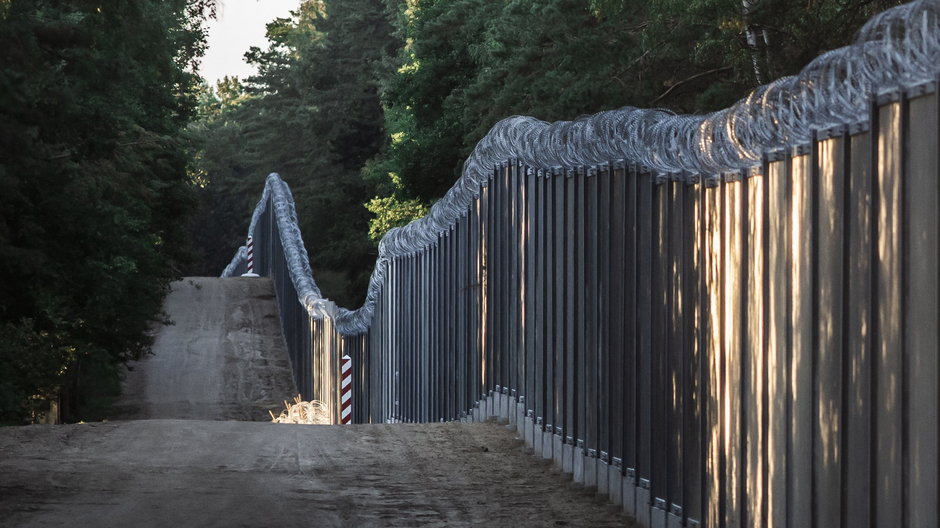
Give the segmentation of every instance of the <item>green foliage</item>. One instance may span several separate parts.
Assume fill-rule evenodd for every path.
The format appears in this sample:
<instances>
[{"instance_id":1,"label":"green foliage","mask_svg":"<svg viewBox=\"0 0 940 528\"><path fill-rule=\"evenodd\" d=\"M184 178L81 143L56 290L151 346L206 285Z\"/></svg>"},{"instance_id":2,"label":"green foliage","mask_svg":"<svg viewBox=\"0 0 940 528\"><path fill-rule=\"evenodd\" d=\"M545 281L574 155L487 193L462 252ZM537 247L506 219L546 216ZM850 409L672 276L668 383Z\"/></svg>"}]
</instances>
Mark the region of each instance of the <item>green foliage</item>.
<instances>
[{"instance_id":1,"label":"green foliage","mask_svg":"<svg viewBox=\"0 0 940 528\"><path fill-rule=\"evenodd\" d=\"M211 3L159 0L102 4L83 1L12 1L7 4L0 30L0 48L5 51L0 71L0 219L0 421L16 421L28 416L36 398L61 398L64 418L79 419L90 394L117 382L117 365L148 352L148 329L159 313L168 282L177 275L185 238L182 222L193 204L185 171L189 160L179 133L195 111L194 75L187 72L204 46L201 22L211 11ZM81 364L95 364L94 374L83 375Z\"/></svg>"},{"instance_id":2,"label":"green foliage","mask_svg":"<svg viewBox=\"0 0 940 528\"><path fill-rule=\"evenodd\" d=\"M358 305L372 261L372 247L363 244L366 225L373 241L393 227L407 223L452 186L474 146L498 120L518 113L553 121L625 106L660 107L683 113L704 113L729 106L762 82L795 73L822 52L850 43L858 27L873 14L895 4L897 0L818 0L796 4L782 0L758 0L745 11L741 0L406 0L305 1L295 16L269 24L269 48L251 50L246 57L260 67L260 74L238 86L219 86L200 129L206 144L199 163L207 184L202 190L205 227L199 245L209 248L206 270L215 273L225 265L239 243L265 173L280 171L293 187L315 274L327 294L349 307Z\"/></svg>"},{"instance_id":3,"label":"green foliage","mask_svg":"<svg viewBox=\"0 0 940 528\"><path fill-rule=\"evenodd\" d=\"M464 160L493 124L509 115L524 114L552 121L624 106L663 107L682 113L701 113L727 107L761 83L795 73L820 53L849 43L862 23L877 12L899 2L895 0L822 0L799 4L782 0L758 0L746 14L739 0L538 0L508 0L497 2L482 0L389 0L398 14L399 33L407 43L400 56L397 71L384 81L385 117L390 146L371 166L400 175L403 187L400 198L418 198L426 202L442 196L459 175ZM748 43L748 29L756 39L754 45ZM381 174L366 174L375 180Z\"/></svg>"},{"instance_id":4,"label":"green foliage","mask_svg":"<svg viewBox=\"0 0 940 528\"><path fill-rule=\"evenodd\" d=\"M219 101L210 102L206 117L192 131L203 142L199 158L199 173L206 183L200 191L200 213L194 226L195 246L205 248L200 271L218 275L243 241L250 215L268 172L278 172L292 188L314 275L323 293L343 306L356 307L362 302L376 253L366 234L370 215L363 205L374 192L360 174L364 164L381 150L384 139L378 81L389 57L397 53L393 30L381 0L352 0L341 2L305 1L290 19L279 19L268 24L268 48L253 48L246 53L247 60L257 65L260 73L237 86L217 86Z\"/></svg>"},{"instance_id":5,"label":"green foliage","mask_svg":"<svg viewBox=\"0 0 940 528\"><path fill-rule=\"evenodd\" d=\"M406 200L401 200L394 196L375 197L366 204L365 208L375 215L369 226L369 238L377 242L392 228L403 226L428 214L430 208L416 199Z\"/></svg>"}]
</instances>

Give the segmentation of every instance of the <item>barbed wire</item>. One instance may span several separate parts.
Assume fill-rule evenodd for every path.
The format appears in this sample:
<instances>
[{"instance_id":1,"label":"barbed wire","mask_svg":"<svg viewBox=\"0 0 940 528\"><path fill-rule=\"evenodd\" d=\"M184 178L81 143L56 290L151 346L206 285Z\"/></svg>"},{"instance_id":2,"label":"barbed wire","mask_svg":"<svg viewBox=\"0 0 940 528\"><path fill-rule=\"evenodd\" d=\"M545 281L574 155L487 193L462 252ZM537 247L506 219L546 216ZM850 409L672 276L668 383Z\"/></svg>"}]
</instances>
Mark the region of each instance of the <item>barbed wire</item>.
<instances>
[{"instance_id":1,"label":"barbed wire","mask_svg":"<svg viewBox=\"0 0 940 528\"><path fill-rule=\"evenodd\" d=\"M729 108L706 115L677 115L666 110L626 107L567 121L549 123L527 116L512 116L497 123L475 148L464 164L462 176L425 217L388 232L380 243L378 256L364 304L358 310L336 309L333 314L340 332L348 336L368 331L390 260L415 254L431 246L463 216L493 176L495 168L511 160L545 174L600 165L618 160L644 167L644 172L672 175L674 179L692 181L715 178L724 173L741 171L760 163L764 152L811 143L813 131L867 120L870 103L877 91L934 81L940 69L940 1L920 0L878 14L861 29L854 44L821 55L795 76L782 78L756 89ZM278 225L298 296L309 311L323 303L312 277L295 217L293 201L285 182L269 177L264 192L271 186L278 215ZM294 278L296 273L307 274L310 280ZM259 214L257 208L252 220L252 231ZM244 255L241 249L232 262Z\"/></svg>"}]
</instances>

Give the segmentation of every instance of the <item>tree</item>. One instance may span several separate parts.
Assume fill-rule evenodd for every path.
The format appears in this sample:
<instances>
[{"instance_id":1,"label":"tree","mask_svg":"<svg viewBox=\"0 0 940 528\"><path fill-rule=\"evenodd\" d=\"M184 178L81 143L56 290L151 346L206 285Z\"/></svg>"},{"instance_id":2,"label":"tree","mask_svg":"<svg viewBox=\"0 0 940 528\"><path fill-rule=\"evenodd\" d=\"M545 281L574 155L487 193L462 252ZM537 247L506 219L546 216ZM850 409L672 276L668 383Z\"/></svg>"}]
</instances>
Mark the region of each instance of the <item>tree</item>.
<instances>
[{"instance_id":1,"label":"tree","mask_svg":"<svg viewBox=\"0 0 940 528\"><path fill-rule=\"evenodd\" d=\"M368 212L362 205L371 195L370 187L359 174L364 164L379 151L384 142L383 113L378 94L378 78L388 56L396 53L396 42L383 4L378 0L352 0L341 2L306 1L290 19L277 19L268 25L268 48L252 48L245 57L257 66L260 74L247 79L237 104L222 104L220 113L202 122L205 145L199 163L207 182L203 195L203 204L215 204L241 220L231 223L238 235L221 234L230 247L205 260L214 273L219 273L243 238L250 215L267 173L278 172L291 186L315 277L323 293L340 304L351 307L361 304L375 257L374 247L367 238ZM207 222L204 227L216 236L229 227L215 227ZM204 210L218 210L211 205Z\"/></svg>"},{"instance_id":2,"label":"tree","mask_svg":"<svg viewBox=\"0 0 940 528\"><path fill-rule=\"evenodd\" d=\"M850 43L859 27L875 13L900 2L893 0L823 0L799 4L778 0L662 0L650 2L632 0L508 0L499 3L482 0L389 0L390 7L397 10L399 32L406 42L394 73L383 81L383 99L389 139L388 148L368 165L367 175L384 186L387 202L371 202L378 216L386 215L383 204L393 209L413 198L427 204L442 196L459 176L465 159L494 123L510 115L525 114L552 122L624 106L668 108L679 113L704 113L728 107L762 82L795 73L821 53Z\"/></svg>"},{"instance_id":3,"label":"tree","mask_svg":"<svg viewBox=\"0 0 940 528\"><path fill-rule=\"evenodd\" d=\"M50 400L61 399L64 419L72 420L94 414L96 405L119 388L119 365L149 351L149 327L159 317L163 295L180 268L185 237L180 221L192 206L186 169L189 162L180 134L195 109L193 68L204 45L202 22L211 14L212 2L179 0L106 3L80 1L15 0L2 3L0 37L4 58L0 71L0 208L0 422L16 422L27 419Z\"/></svg>"}]
</instances>

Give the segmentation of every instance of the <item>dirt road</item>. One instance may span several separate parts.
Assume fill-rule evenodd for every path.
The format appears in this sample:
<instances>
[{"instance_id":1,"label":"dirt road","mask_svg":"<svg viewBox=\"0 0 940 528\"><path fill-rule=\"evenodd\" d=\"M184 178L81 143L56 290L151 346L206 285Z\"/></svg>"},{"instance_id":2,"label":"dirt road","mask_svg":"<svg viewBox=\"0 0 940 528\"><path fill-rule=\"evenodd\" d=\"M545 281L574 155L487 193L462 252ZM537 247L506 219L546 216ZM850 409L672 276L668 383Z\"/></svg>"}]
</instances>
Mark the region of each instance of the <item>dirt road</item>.
<instances>
[{"instance_id":1,"label":"dirt road","mask_svg":"<svg viewBox=\"0 0 940 528\"><path fill-rule=\"evenodd\" d=\"M189 279L175 285L166 307L176 324L160 330L156 356L141 363L128 380L128 397L120 407L123 420L98 423L0 428L0 526L174 527L203 526L506 526L629 526L620 512L529 455L514 432L494 423L405 425L307 426L238 421L255 418L293 392L280 335L269 333L273 292L269 281L237 279Z\"/></svg>"},{"instance_id":2,"label":"dirt road","mask_svg":"<svg viewBox=\"0 0 940 528\"><path fill-rule=\"evenodd\" d=\"M153 348L154 354L133 366L125 381L122 401L115 409L114 418L132 419L171 418L217 420L270 420L267 410L283 408L283 401L296 394L288 356L281 332L273 284L270 279L192 277L174 283L163 307L174 323L159 329Z\"/></svg>"}]
</instances>

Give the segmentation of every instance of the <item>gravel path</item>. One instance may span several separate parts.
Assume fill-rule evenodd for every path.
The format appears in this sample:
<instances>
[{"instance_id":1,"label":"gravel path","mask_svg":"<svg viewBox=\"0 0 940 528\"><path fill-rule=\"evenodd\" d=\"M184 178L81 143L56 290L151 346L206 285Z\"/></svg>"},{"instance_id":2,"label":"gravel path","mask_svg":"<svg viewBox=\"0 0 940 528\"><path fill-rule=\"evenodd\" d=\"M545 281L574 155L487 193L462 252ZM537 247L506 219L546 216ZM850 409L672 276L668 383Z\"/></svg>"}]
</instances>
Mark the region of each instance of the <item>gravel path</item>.
<instances>
[{"instance_id":1,"label":"gravel path","mask_svg":"<svg viewBox=\"0 0 940 528\"><path fill-rule=\"evenodd\" d=\"M122 420L73 425L10 427L0 429L0 526L174 527L203 526L295 526L314 527L453 526L484 525L492 527L592 526L631 526L620 511L526 452L515 432L494 423L460 423L329 426L287 425L242 421L261 418L293 393L287 356L279 333L270 280L193 278L176 283L165 307L177 324L160 329L155 356L139 363L127 381L127 396L118 409Z\"/></svg>"}]
</instances>

